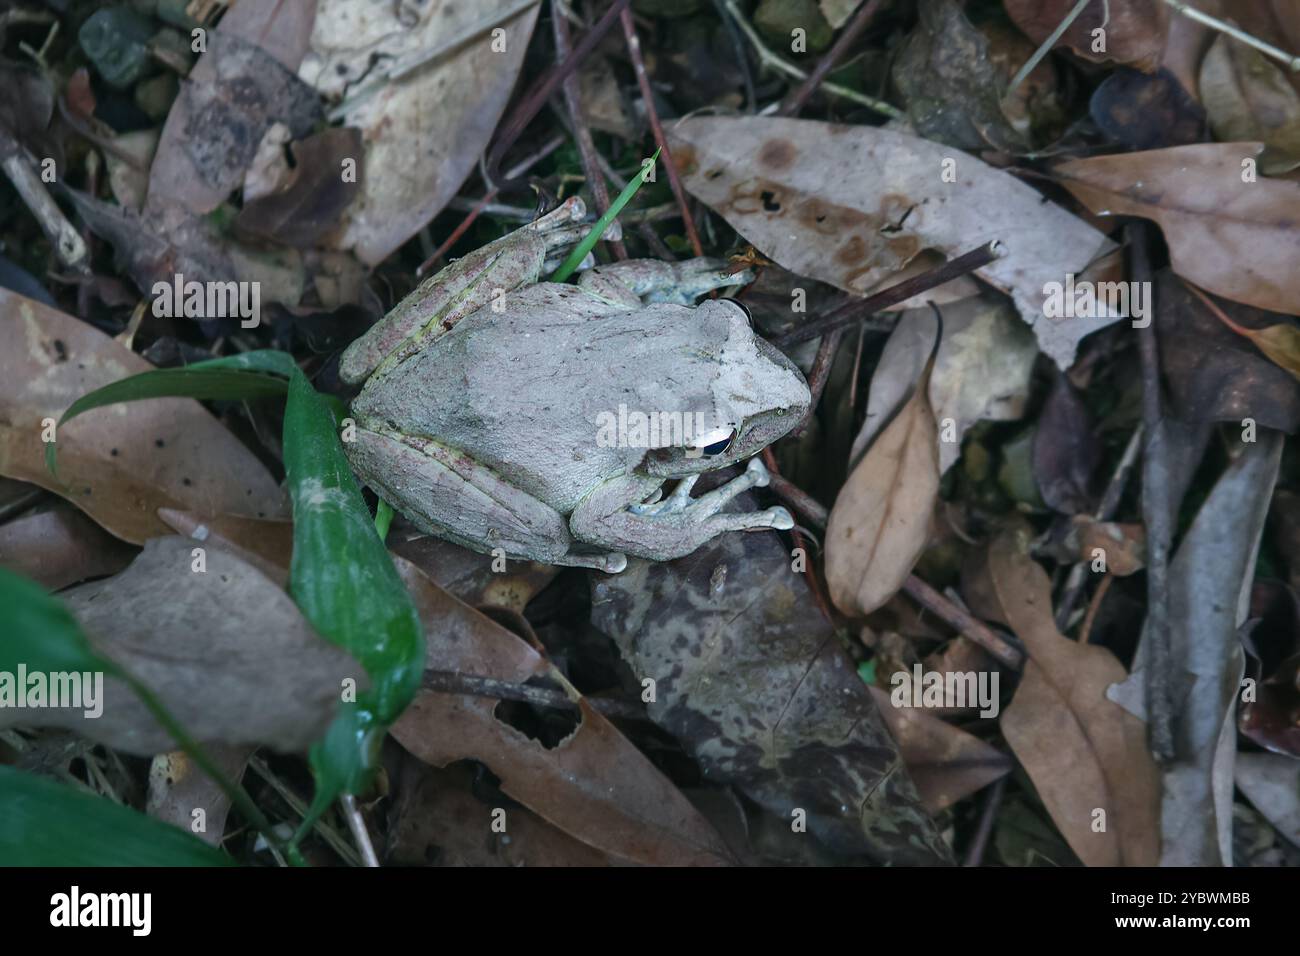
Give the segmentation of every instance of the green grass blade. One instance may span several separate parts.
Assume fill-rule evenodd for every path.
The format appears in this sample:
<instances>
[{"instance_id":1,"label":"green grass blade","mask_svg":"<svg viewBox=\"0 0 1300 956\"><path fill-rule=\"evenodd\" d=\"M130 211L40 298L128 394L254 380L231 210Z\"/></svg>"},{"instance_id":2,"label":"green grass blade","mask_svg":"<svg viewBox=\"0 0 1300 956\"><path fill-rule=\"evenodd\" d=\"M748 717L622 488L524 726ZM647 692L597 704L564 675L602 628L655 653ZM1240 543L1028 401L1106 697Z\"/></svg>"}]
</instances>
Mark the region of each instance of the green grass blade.
<instances>
[{"instance_id":1,"label":"green grass blade","mask_svg":"<svg viewBox=\"0 0 1300 956\"><path fill-rule=\"evenodd\" d=\"M643 164L641 171L632 179L597 222L593 228L573 250L560 266L548 279L553 282L562 282L568 279L594 247L607 228L641 187L658 158L660 152L657 148L649 163Z\"/></svg>"}]
</instances>

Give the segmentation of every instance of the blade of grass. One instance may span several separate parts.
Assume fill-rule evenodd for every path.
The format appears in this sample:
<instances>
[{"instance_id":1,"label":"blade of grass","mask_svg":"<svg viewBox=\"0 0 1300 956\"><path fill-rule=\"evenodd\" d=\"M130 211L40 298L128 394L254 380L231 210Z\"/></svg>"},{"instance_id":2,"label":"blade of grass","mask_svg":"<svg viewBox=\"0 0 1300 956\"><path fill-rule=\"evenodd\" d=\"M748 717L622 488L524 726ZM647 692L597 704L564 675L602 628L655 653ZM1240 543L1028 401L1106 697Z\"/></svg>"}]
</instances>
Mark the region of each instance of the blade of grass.
<instances>
[{"instance_id":1,"label":"blade of grass","mask_svg":"<svg viewBox=\"0 0 1300 956\"><path fill-rule=\"evenodd\" d=\"M641 171L632 179L597 222L593 228L571 252L556 271L549 277L548 281L561 282L567 280L578 267L622 209L632 198L644 182L658 158L660 150L656 149L649 162L643 164Z\"/></svg>"}]
</instances>

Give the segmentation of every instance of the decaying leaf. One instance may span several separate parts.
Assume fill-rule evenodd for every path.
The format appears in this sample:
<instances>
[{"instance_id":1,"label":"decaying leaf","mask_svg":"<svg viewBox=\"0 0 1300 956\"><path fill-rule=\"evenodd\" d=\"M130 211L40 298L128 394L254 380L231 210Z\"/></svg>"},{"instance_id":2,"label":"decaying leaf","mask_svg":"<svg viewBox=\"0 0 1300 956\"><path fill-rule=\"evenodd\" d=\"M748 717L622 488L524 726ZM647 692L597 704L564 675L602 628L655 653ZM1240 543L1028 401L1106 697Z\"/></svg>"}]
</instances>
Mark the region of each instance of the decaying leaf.
<instances>
[{"instance_id":1,"label":"decaying leaf","mask_svg":"<svg viewBox=\"0 0 1300 956\"><path fill-rule=\"evenodd\" d=\"M197 837L214 846L220 846L224 838L225 823L231 804L227 794L182 751L173 751L155 756L150 768L146 809L149 815L195 833ZM213 743L205 748L207 753L231 780L239 782L253 748ZM202 828L195 830L196 811L202 811Z\"/></svg>"},{"instance_id":2,"label":"decaying leaf","mask_svg":"<svg viewBox=\"0 0 1300 956\"><path fill-rule=\"evenodd\" d=\"M929 534L929 523L939 492L938 431L928 397L930 373L927 368L917 383L913 394L871 444L849 476L832 509L827 526L825 574L831 598L842 612L854 616L867 614L883 605L901 586L923 551Z\"/></svg>"},{"instance_id":3,"label":"decaying leaf","mask_svg":"<svg viewBox=\"0 0 1300 956\"><path fill-rule=\"evenodd\" d=\"M1044 501L1055 511L1071 515L1093 510L1096 493L1094 480L1100 461L1102 449L1090 414L1082 399L1064 374L1058 372L1039 417L1032 444L1033 476Z\"/></svg>"},{"instance_id":4,"label":"decaying leaf","mask_svg":"<svg viewBox=\"0 0 1300 956\"><path fill-rule=\"evenodd\" d=\"M152 538L129 568L113 578L73 588L61 595L97 651L149 687L197 741L269 746L284 752L304 752L326 729L340 703L344 678L366 687L368 679L356 660L316 635L283 589L229 552L207 547L204 556L206 571L195 571L194 541L179 537ZM147 756L171 750L176 744L124 682L105 675L99 716L86 717L86 707L0 708L0 725L63 726L124 752Z\"/></svg>"},{"instance_id":5,"label":"decaying leaf","mask_svg":"<svg viewBox=\"0 0 1300 956\"><path fill-rule=\"evenodd\" d=\"M441 768L460 760L474 759L486 764L501 781L501 789L554 825L602 852L643 864L716 865L730 863L730 853L718 835L681 794L606 718L573 691L580 709L578 726L566 737L549 747L505 722L497 713L498 700L422 690L390 732L414 756ZM429 667L523 683L559 673L537 651L509 631L451 597L400 558L397 565L414 599L429 638Z\"/></svg>"},{"instance_id":6,"label":"decaying leaf","mask_svg":"<svg viewBox=\"0 0 1300 956\"><path fill-rule=\"evenodd\" d=\"M1024 766L1055 823L1081 861L1091 866L1154 865L1159 856L1159 776L1147 747L1144 723L1105 697L1107 686L1126 677L1123 665L1105 648L1077 643L1060 635L1053 620L1050 581L1045 571L1027 555L1023 538L1014 532L1004 532L988 549L989 579L997 602L1015 634L1024 642L1028 657L1016 695L1002 716L1002 730L1015 755Z\"/></svg>"},{"instance_id":7,"label":"decaying leaf","mask_svg":"<svg viewBox=\"0 0 1300 956\"><path fill-rule=\"evenodd\" d=\"M1267 146L1259 161L1261 172L1272 175L1287 172L1300 166L1300 95L1290 84L1281 68L1257 50L1226 35L1220 35L1203 58L1200 74L1200 92L1215 138L1224 141L1259 141Z\"/></svg>"},{"instance_id":8,"label":"decaying leaf","mask_svg":"<svg viewBox=\"0 0 1300 956\"><path fill-rule=\"evenodd\" d=\"M970 151L991 146L1006 150L1023 150L1028 144L1003 113L1000 100L1001 80L990 61L988 41L970 22L956 0L920 0L918 25L895 61L892 76L906 102L910 119L920 136Z\"/></svg>"},{"instance_id":9,"label":"decaying leaf","mask_svg":"<svg viewBox=\"0 0 1300 956\"><path fill-rule=\"evenodd\" d=\"M1227 422L1241 426L1248 419L1263 427L1294 433L1300 428L1300 386L1292 375L1264 356L1247 338L1237 334L1215 316L1209 307L1169 270L1163 270L1156 278L1157 307L1156 320L1162 368L1174 415L1188 422ZM1286 321L1284 316L1224 301L1216 304L1240 327L1260 328Z\"/></svg>"},{"instance_id":10,"label":"decaying leaf","mask_svg":"<svg viewBox=\"0 0 1300 956\"><path fill-rule=\"evenodd\" d=\"M1044 314L1045 286L1077 273L1114 248L1107 238L1008 173L942 145L886 129L777 118L692 117L669 129L673 153L687 189L722 215L748 241L786 268L860 295L902 268L924 249L936 249L951 258L996 239L1004 243L1008 253L976 273L1013 297L1022 318L1033 327L1041 349L1063 368L1071 366L1079 339L1118 320L1117 315L1047 319ZM951 171L955 181L945 182L945 168Z\"/></svg>"},{"instance_id":11,"label":"decaying leaf","mask_svg":"<svg viewBox=\"0 0 1300 956\"><path fill-rule=\"evenodd\" d=\"M1054 174L1086 206L1098 215L1133 215L1159 222L1169 247L1174 272L1215 294L1255 307L1289 314L1300 299L1300 271L1294 268L1300 256L1300 192L1293 183L1256 177L1250 173L1261 149L1260 143L1224 143L1195 145L1066 161L1054 167Z\"/></svg>"},{"instance_id":12,"label":"decaying leaf","mask_svg":"<svg viewBox=\"0 0 1300 956\"><path fill-rule=\"evenodd\" d=\"M117 573L129 564L135 553L134 549L113 537L68 503L60 502L53 508L24 516L0 525L0 566L37 582L49 590L57 590L87 579Z\"/></svg>"},{"instance_id":13,"label":"decaying leaf","mask_svg":"<svg viewBox=\"0 0 1300 956\"><path fill-rule=\"evenodd\" d=\"M703 768L707 781L733 784L789 826L796 808L805 811L807 830L837 855L903 863L938 863L950 859L950 851L921 804L907 770L866 688L830 626L814 607L783 546L771 535L723 535L692 555L667 564L634 560L622 574L593 581L593 623L615 640L638 680L654 680L655 698L648 705L649 716L686 746ZM962 787L957 778L945 777L935 792Z\"/></svg>"},{"instance_id":14,"label":"decaying leaf","mask_svg":"<svg viewBox=\"0 0 1300 956\"><path fill-rule=\"evenodd\" d=\"M1088 4L1054 45L1058 48L1065 48L1083 58L1096 62L1114 61L1149 71L1159 65L1169 27L1170 12L1163 0L1108 0ZM1036 43L1044 43L1076 6L1075 0L1004 0L1005 7L1012 20Z\"/></svg>"},{"instance_id":15,"label":"decaying leaf","mask_svg":"<svg viewBox=\"0 0 1300 956\"><path fill-rule=\"evenodd\" d=\"M1034 361L1038 353L1032 334L1019 322L1009 304L986 297L974 297L943 307L943 334L930 380L928 397L939 434L939 473L945 473L960 457L963 437L971 426L982 420L1004 421L1019 419L1024 413ZM855 463L913 390L932 351L937 328L931 308L911 309L901 315L882 353L871 382L865 421L853 444L849 462Z\"/></svg>"},{"instance_id":16,"label":"decaying leaf","mask_svg":"<svg viewBox=\"0 0 1300 956\"><path fill-rule=\"evenodd\" d=\"M299 75L327 99L336 102L344 123L363 132L365 168L385 172L364 179L357 202L350 204L336 249L351 249L366 265L376 265L424 226L453 197L487 145L514 86L540 5L508 0L472 3L438 0L419 5L370 4L360 7L352 0L319 0L310 46ZM412 70L391 81L385 79L393 70L410 66Z\"/></svg>"},{"instance_id":17,"label":"decaying leaf","mask_svg":"<svg viewBox=\"0 0 1300 956\"><path fill-rule=\"evenodd\" d=\"M1095 90L1090 101L1090 115L1104 133L1114 141L1132 149L1147 150L1197 143L1206 139L1206 112L1169 71L1163 68L1151 74L1122 67L1111 74Z\"/></svg>"},{"instance_id":18,"label":"decaying leaf","mask_svg":"<svg viewBox=\"0 0 1300 956\"><path fill-rule=\"evenodd\" d=\"M1207 296L1198 289L1192 287L1192 291L1215 317L1234 332L1248 339L1275 364L1300 381L1300 328L1285 321L1259 328L1252 328L1236 323Z\"/></svg>"},{"instance_id":19,"label":"decaying leaf","mask_svg":"<svg viewBox=\"0 0 1300 956\"><path fill-rule=\"evenodd\" d=\"M1244 657L1237 631L1245 621L1254 567L1267 509L1277 475L1283 443L1279 434L1262 430L1255 441L1247 444L1217 482L1179 546L1169 568L1169 632L1174 714L1175 761L1163 771L1161 821L1163 865L1232 865L1231 814L1235 742L1235 706L1244 668ZM1131 701L1124 706L1146 717L1145 670L1151 647L1145 633L1135 654L1132 676L1109 693L1112 699Z\"/></svg>"},{"instance_id":20,"label":"decaying leaf","mask_svg":"<svg viewBox=\"0 0 1300 956\"><path fill-rule=\"evenodd\" d=\"M195 400L161 399L116 405L90 411L58 431L58 478L46 469L43 434L74 400L98 387L153 367L102 332L72 317L0 289L0 337L12 346L0 350L0 473L37 484L63 496L116 536L136 544L168 531L155 513L162 506L208 514L224 513L280 516L287 511L283 492L262 463Z\"/></svg>"}]
</instances>

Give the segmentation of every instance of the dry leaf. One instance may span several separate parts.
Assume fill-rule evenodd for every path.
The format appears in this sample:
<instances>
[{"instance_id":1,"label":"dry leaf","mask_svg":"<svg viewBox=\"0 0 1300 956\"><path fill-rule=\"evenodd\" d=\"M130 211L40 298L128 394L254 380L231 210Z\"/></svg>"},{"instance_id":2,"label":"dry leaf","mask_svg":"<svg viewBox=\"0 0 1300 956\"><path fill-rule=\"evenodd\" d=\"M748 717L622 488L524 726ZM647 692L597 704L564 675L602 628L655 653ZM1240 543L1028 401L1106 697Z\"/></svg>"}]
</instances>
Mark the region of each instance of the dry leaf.
<instances>
[{"instance_id":1,"label":"dry leaf","mask_svg":"<svg viewBox=\"0 0 1300 956\"><path fill-rule=\"evenodd\" d=\"M348 654L317 636L281 587L231 553L208 545L205 552L206 572L194 572L193 540L174 536L148 540L141 555L119 576L70 589L60 596L81 625L94 649L148 686L197 741L268 746L284 752L302 752L320 738L340 704L343 679L352 678L360 688L369 685L364 670ZM171 750L176 743L125 683L105 675L101 715L88 719L83 708L0 709L0 726L61 726L128 753L146 756Z\"/></svg>"},{"instance_id":2,"label":"dry leaf","mask_svg":"<svg viewBox=\"0 0 1300 956\"><path fill-rule=\"evenodd\" d=\"M1089 3L1056 42L1055 48L1065 48L1085 59L1095 62L1113 61L1132 65L1148 72L1159 65L1169 27L1170 12L1163 0L1107 0ZM1004 0L1006 11L1013 21L1037 44L1043 43L1054 32L1076 5L1076 0Z\"/></svg>"},{"instance_id":3,"label":"dry leaf","mask_svg":"<svg viewBox=\"0 0 1300 956\"><path fill-rule=\"evenodd\" d=\"M794 808L805 810L807 833L840 859L917 865L948 862L952 855L939 829L927 814L900 754L855 667L792 565L787 547L771 535L731 535L719 537L691 555L672 562L632 561L622 574L593 579L592 623L613 639L638 680L654 680L655 699L646 707L652 719L679 740L699 763L707 782L732 785L769 812L788 833ZM959 767L943 769L936 791L955 792L963 786ZM741 497L735 507L750 509L754 504Z\"/></svg>"},{"instance_id":4,"label":"dry leaf","mask_svg":"<svg viewBox=\"0 0 1300 956\"><path fill-rule=\"evenodd\" d=\"M1175 273L1218 295L1259 308L1291 314L1300 298L1300 271L1295 267L1300 258L1300 191L1295 184L1265 178L1244 182L1249 159L1252 163L1262 149L1259 143L1204 144L1067 161L1054 167L1054 173L1081 202L1098 215L1133 215L1159 222L1169 247Z\"/></svg>"},{"instance_id":5,"label":"dry leaf","mask_svg":"<svg viewBox=\"0 0 1300 956\"><path fill-rule=\"evenodd\" d=\"M989 577L996 599L1012 630L1024 643L1028 656L1019 687L1001 719L1004 736L1031 779L1050 814L1078 857L1088 866L1154 866L1159 856L1159 777L1147 748L1145 724L1106 697L1106 687L1125 678L1125 669L1107 648L1080 644L1061 636L1053 620L1050 581L1045 571L1025 553L1025 536L1007 531L991 543L988 554ZM1104 811L1104 829L1098 829L1098 810Z\"/></svg>"},{"instance_id":6,"label":"dry leaf","mask_svg":"<svg viewBox=\"0 0 1300 956\"><path fill-rule=\"evenodd\" d=\"M319 0L309 50L298 74L331 102L340 102L343 121L363 133L365 169L383 172L364 178L357 200L349 207L335 248L352 250L361 261L373 267L427 224L455 195L487 145L516 82L541 4L522 5L518 0L464 3L453 0L435 0L422 4L356 4L355 0ZM383 79L389 69L435 50L444 50L441 55L396 80ZM500 16L512 10L517 13L506 21ZM503 31L499 39L492 34L497 26Z\"/></svg>"},{"instance_id":7,"label":"dry leaf","mask_svg":"<svg viewBox=\"0 0 1300 956\"><path fill-rule=\"evenodd\" d=\"M117 537L137 544L168 531L155 513L162 506L208 514L222 513L279 516L288 511L284 493L262 463L195 400L161 399L96 408L58 430L58 479L46 469L42 421L58 418L74 400L94 389L153 367L111 338L73 317L0 289L0 339L10 344L0 351L0 473L34 483L63 496Z\"/></svg>"},{"instance_id":8,"label":"dry leaf","mask_svg":"<svg viewBox=\"0 0 1300 956\"><path fill-rule=\"evenodd\" d=\"M1259 329L1250 328L1236 323L1206 295L1194 287L1190 287L1192 292L1215 317L1234 332L1250 340L1273 362L1300 380L1300 328L1287 323L1279 323Z\"/></svg>"},{"instance_id":9,"label":"dry leaf","mask_svg":"<svg viewBox=\"0 0 1300 956\"><path fill-rule=\"evenodd\" d=\"M117 573L128 565L136 553L134 549L113 537L68 503L60 501L50 509L18 518L0 526L0 566L37 582L49 590L57 590L87 579Z\"/></svg>"},{"instance_id":10,"label":"dry leaf","mask_svg":"<svg viewBox=\"0 0 1300 956\"><path fill-rule=\"evenodd\" d=\"M1078 273L1114 247L1103 235L1006 172L937 143L885 129L778 118L691 117L669 130L674 156L689 191L720 213L744 238L787 269L860 295L901 269L924 249L935 249L952 258L998 238L1005 244L1008 254L977 271L979 276L1012 296L1023 319L1033 327L1042 350L1065 369L1071 365L1079 339L1118 320L1118 316L1048 319L1044 315L1044 286ZM956 182L942 182L946 159L951 161Z\"/></svg>"},{"instance_id":11,"label":"dry leaf","mask_svg":"<svg viewBox=\"0 0 1300 956\"><path fill-rule=\"evenodd\" d=\"M1260 170L1267 174L1285 173L1300 166L1300 96L1290 84L1281 67L1257 50L1226 35L1220 35L1205 55L1200 72L1200 92L1215 138L1224 141L1260 141L1267 147L1260 159Z\"/></svg>"},{"instance_id":12,"label":"dry leaf","mask_svg":"<svg viewBox=\"0 0 1300 956\"><path fill-rule=\"evenodd\" d=\"M912 396L866 451L841 490L830 515L826 535L825 575L831 598L841 611L851 616L864 615L882 606L902 585L924 549L939 488L938 432L928 397L929 371L923 373Z\"/></svg>"}]
</instances>

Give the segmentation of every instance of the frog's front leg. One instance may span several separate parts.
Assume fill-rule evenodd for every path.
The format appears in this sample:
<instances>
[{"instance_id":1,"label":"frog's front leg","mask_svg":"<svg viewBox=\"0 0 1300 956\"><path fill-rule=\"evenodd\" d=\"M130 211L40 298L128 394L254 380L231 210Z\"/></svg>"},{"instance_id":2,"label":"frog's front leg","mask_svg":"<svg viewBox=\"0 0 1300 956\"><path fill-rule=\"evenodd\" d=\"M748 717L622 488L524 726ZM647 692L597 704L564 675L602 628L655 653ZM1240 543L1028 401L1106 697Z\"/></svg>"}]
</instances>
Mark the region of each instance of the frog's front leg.
<instances>
[{"instance_id":1,"label":"frog's front leg","mask_svg":"<svg viewBox=\"0 0 1300 956\"><path fill-rule=\"evenodd\" d=\"M401 511L420 529L484 553L500 547L507 556L551 564L584 567L615 573L627 566L624 554L577 554L564 516L549 505L508 482L486 466L463 453L433 440L403 436L375 427L357 426L355 441L345 443L346 454L363 481L388 502L406 502Z\"/></svg>"},{"instance_id":2,"label":"frog's front leg","mask_svg":"<svg viewBox=\"0 0 1300 956\"><path fill-rule=\"evenodd\" d=\"M755 278L752 270L730 271L727 261L714 258L700 257L678 262L669 262L647 259L629 260L596 267L581 274L577 284L589 294L618 305L635 308L643 304L665 302L692 306L699 297L715 289L747 284Z\"/></svg>"},{"instance_id":3,"label":"frog's front leg","mask_svg":"<svg viewBox=\"0 0 1300 956\"><path fill-rule=\"evenodd\" d=\"M757 512L719 513L737 494L768 484L768 474L759 459L753 458L742 475L697 499L690 496L695 476L683 479L668 497L648 504L646 500L662 485L662 478L627 476L604 482L581 501L570 517L570 529L576 538L588 543L655 560L669 560L689 554L722 532L771 528L787 531L795 525L789 512L780 506Z\"/></svg>"}]
</instances>

